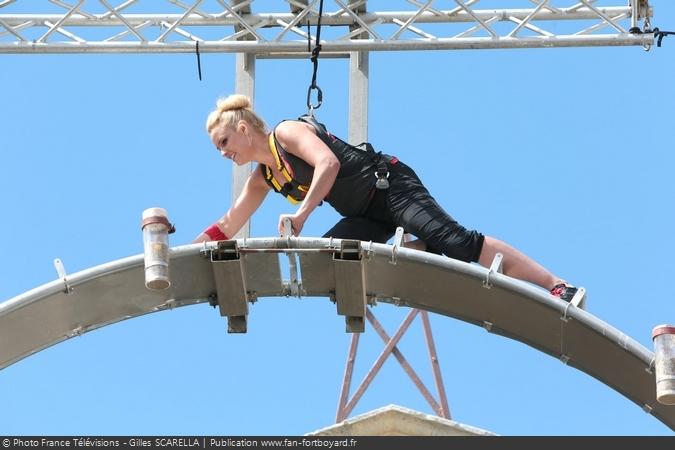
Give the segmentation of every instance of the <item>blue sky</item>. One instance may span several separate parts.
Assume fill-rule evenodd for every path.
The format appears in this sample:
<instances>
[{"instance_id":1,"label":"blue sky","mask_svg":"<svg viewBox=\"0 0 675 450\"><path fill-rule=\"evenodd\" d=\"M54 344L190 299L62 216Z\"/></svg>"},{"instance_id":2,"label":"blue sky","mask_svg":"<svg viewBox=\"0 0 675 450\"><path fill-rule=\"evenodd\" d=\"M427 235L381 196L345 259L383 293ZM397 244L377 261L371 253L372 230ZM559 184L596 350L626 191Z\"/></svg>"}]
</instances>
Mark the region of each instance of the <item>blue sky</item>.
<instances>
[{"instance_id":1,"label":"blue sky","mask_svg":"<svg viewBox=\"0 0 675 450\"><path fill-rule=\"evenodd\" d=\"M372 53L371 58L369 138L377 148L396 155L416 169L440 203L464 225L505 240L589 292L589 311L651 349L651 330L655 325L675 322L673 285L674 212L672 104L675 97L675 37L648 53L637 47ZM59 257L69 273L142 252L140 213L149 206L165 206L177 228L170 244L184 245L229 208L231 165L217 154L204 131L204 121L218 98L234 91L234 55L202 54L203 81L198 81L195 55L0 55L0 150L0 191L3 213L0 223L0 302L57 278L52 260ZM227 335L225 319L203 304L126 321L59 344L0 371L0 434L122 434L295 435L333 424L350 336L327 298L263 299L252 307L247 335ZM527 346L446 317L431 316L453 420L507 435L673 435L671 430L607 386ZM258 61L255 106L270 125L303 114L312 64L307 60ZM390 358L355 411L356 415L391 403L426 412L432 412L397 363ZM336 135L347 136L348 61L323 59L318 74L325 101L318 114ZM399 347L428 385L434 385L418 320ZM275 236L278 215L293 210L280 196L270 195L253 221L252 236ZM383 346L370 329L362 339L353 383L361 380ZM319 236L338 219L337 213L323 206L306 223L303 236ZM408 311L384 304L373 311L391 335ZM675 30L675 4L653 0L656 27Z\"/></svg>"}]
</instances>

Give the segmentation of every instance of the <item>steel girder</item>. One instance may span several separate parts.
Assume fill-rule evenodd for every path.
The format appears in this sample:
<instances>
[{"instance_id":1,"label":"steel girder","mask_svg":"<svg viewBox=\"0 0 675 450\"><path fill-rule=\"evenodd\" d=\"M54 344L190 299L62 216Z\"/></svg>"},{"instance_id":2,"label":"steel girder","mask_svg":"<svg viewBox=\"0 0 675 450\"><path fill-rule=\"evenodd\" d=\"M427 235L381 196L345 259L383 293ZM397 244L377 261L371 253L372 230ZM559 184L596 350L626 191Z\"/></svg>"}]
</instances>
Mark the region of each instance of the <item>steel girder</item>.
<instances>
[{"instance_id":1,"label":"steel girder","mask_svg":"<svg viewBox=\"0 0 675 450\"><path fill-rule=\"evenodd\" d=\"M255 12L255 1L194 1L189 5L176 0L156 1L128 0L116 5L110 0L96 2L51 0L52 5L42 1L43 8L50 7L57 12L35 11L26 12L29 3L21 0L0 0L0 53L175 53L194 52L199 41L199 52L234 52L270 55L308 56L308 39L314 40L314 35L307 31L307 23L316 26L318 1L278 0L280 11ZM532 0L519 2L527 8L495 9L478 9L487 1L471 0L414 0L385 2L386 7L400 7L397 11L365 11L366 1L327 0L324 9L322 43L324 54L364 51L480 49L605 46L652 45L655 36L648 29L652 12L646 0L633 0L629 5L607 6L596 0Z\"/></svg>"}]
</instances>

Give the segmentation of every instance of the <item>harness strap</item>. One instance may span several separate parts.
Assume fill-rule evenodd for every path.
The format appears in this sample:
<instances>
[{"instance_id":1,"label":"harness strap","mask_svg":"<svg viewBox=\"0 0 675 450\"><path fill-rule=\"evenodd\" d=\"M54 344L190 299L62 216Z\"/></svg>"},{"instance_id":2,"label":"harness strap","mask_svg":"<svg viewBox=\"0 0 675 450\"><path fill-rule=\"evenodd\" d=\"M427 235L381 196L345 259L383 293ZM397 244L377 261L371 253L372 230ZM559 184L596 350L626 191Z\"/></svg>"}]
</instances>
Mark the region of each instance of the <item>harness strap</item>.
<instances>
[{"instance_id":1,"label":"harness strap","mask_svg":"<svg viewBox=\"0 0 675 450\"><path fill-rule=\"evenodd\" d=\"M371 142L363 142L353 147L364 147L367 154L370 156L371 160L377 167L374 175L377 179L375 186L378 189L388 189L390 186L388 179L390 174L387 164L387 159L383 157L382 152L376 152ZM330 140L330 135L322 124L316 120L313 115L306 115L299 117L299 120L308 123L314 127L322 140L326 143ZM395 165L398 160L397 158L393 158L388 162Z\"/></svg>"},{"instance_id":2,"label":"harness strap","mask_svg":"<svg viewBox=\"0 0 675 450\"><path fill-rule=\"evenodd\" d=\"M277 192L281 194L289 200L293 205L298 203L303 200L298 196L293 195L295 190L305 194L309 189L309 187L298 183L290 174L285 166L278 150L276 138L273 131L268 138L269 149L274 158L277 169L278 169L287 181L281 186L276 179L270 167L262 165L263 170L263 174L267 183Z\"/></svg>"}]
</instances>

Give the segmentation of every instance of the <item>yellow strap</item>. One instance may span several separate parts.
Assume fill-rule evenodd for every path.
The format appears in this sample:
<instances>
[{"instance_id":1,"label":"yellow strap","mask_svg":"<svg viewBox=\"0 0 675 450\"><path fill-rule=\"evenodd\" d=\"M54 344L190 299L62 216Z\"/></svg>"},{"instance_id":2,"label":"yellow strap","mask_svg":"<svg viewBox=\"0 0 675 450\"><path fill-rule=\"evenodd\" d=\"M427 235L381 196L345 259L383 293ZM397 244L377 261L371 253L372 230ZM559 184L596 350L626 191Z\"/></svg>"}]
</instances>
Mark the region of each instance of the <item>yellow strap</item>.
<instances>
[{"instance_id":1,"label":"yellow strap","mask_svg":"<svg viewBox=\"0 0 675 450\"><path fill-rule=\"evenodd\" d=\"M289 182L293 180L293 179L283 163L276 145L273 132L272 131L268 140L271 153L273 154L278 169L286 179Z\"/></svg>"},{"instance_id":2,"label":"yellow strap","mask_svg":"<svg viewBox=\"0 0 675 450\"><path fill-rule=\"evenodd\" d=\"M277 167L278 171L282 169L282 164L276 145L274 137L274 133L272 132L269 136L268 141L270 150L275 160Z\"/></svg>"},{"instance_id":3,"label":"yellow strap","mask_svg":"<svg viewBox=\"0 0 675 450\"><path fill-rule=\"evenodd\" d=\"M277 192L281 192L282 188L274 177L269 167L265 166L266 168L266 177L273 185L276 191ZM293 204L298 204L299 200L296 199L289 194L289 195L286 196L287 200Z\"/></svg>"},{"instance_id":4,"label":"yellow strap","mask_svg":"<svg viewBox=\"0 0 675 450\"><path fill-rule=\"evenodd\" d=\"M278 169L284 177L289 182L293 181L293 179L283 163L276 145L273 131L268 138L269 149L273 156ZM282 188L275 178L270 168L266 165L266 174L269 181L271 181L278 193ZM292 204L296 204L300 202L300 200L296 199L289 194L287 198ZM303 192L308 192L309 186L302 185L298 183L298 189Z\"/></svg>"}]
</instances>

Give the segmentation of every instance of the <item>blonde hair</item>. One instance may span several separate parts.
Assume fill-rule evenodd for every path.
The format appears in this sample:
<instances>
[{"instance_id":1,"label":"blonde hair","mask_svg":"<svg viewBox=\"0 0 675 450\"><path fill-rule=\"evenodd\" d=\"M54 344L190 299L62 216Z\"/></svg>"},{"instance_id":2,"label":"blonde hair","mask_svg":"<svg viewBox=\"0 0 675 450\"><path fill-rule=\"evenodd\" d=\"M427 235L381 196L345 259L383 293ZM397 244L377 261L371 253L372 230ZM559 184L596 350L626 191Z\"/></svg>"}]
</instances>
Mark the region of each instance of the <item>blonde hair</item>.
<instances>
[{"instance_id":1,"label":"blonde hair","mask_svg":"<svg viewBox=\"0 0 675 450\"><path fill-rule=\"evenodd\" d=\"M263 120L252 110L252 104L251 99L244 95L235 94L218 100L216 109L209 114L206 123L206 131L210 134L213 129L222 124L228 125L234 127L240 120L244 120L261 132L266 132L267 127Z\"/></svg>"}]
</instances>

